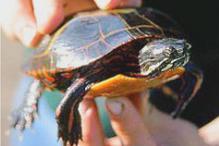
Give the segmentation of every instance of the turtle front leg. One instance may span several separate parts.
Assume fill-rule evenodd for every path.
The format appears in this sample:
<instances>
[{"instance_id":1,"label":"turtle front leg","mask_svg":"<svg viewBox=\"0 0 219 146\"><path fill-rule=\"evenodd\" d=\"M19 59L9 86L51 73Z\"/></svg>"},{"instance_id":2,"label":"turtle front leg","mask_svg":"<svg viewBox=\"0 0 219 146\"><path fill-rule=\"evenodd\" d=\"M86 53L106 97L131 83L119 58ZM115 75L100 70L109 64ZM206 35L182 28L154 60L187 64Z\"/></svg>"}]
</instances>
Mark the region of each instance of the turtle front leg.
<instances>
[{"instance_id":1,"label":"turtle front leg","mask_svg":"<svg viewBox=\"0 0 219 146\"><path fill-rule=\"evenodd\" d=\"M76 79L72 84L67 90L61 102L56 111L56 117L58 125L58 137L62 139L65 146L66 146L68 142L71 145L75 144L76 146L78 143L79 139L82 139L81 122L80 114L79 113L78 108L79 104L82 100L86 93L89 91L90 87L89 88L90 83L89 81L82 78L79 79Z\"/></svg>"},{"instance_id":2,"label":"turtle front leg","mask_svg":"<svg viewBox=\"0 0 219 146\"><path fill-rule=\"evenodd\" d=\"M41 85L40 81L38 80L34 80L31 84L29 89L28 90L26 94L26 96L22 105L17 109L12 112L12 121L11 126L22 131L26 128L31 126L37 116L38 112L38 102L41 95L44 90L44 89Z\"/></svg>"}]
</instances>

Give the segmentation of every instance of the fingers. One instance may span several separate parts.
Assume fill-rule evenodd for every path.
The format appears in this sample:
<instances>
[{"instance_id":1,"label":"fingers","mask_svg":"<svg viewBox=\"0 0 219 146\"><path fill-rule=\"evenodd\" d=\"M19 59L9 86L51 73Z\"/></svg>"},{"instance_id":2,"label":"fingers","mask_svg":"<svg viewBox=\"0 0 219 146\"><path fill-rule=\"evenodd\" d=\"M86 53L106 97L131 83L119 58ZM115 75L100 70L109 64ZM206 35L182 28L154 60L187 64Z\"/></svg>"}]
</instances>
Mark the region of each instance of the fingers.
<instances>
[{"instance_id":1,"label":"fingers","mask_svg":"<svg viewBox=\"0 0 219 146\"><path fill-rule=\"evenodd\" d=\"M15 35L24 45L31 46L35 45L37 41L41 39L41 35L39 33L38 35L37 28L35 22L34 14L33 13L32 4L30 0L21 0L18 7L19 7L19 11L18 16L16 21L13 25Z\"/></svg>"},{"instance_id":2,"label":"fingers","mask_svg":"<svg viewBox=\"0 0 219 146\"><path fill-rule=\"evenodd\" d=\"M62 0L64 1L63 3L65 4L63 4L65 16L70 16L75 13L82 11L92 10L97 9L97 7L93 0Z\"/></svg>"},{"instance_id":3,"label":"fingers","mask_svg":"<svg viewBox=\"0 0 219 146\"><path fill-rule=\"evenodd\" d=\"M121 139L121 140L124 144L125 145L142 145L142 146L146 145L155 146L155 144L150 135L144 124L142 119L139 113L129 100L126 98L118 98L114 99L109 99L106 101L106 105L111 121L112 126L116 133Z\"/></svg>"},{"instance_id":4,"label":"fingers","mask_svg":"<svg viewBox=\"0 0 219 146\"><path fill-rule=\"evenodd\" d=\"M5 13L4 16L2 13L1 22L2 26L4 30L9 37L18 39L19 40L25 45L31 47L36 46L42 38L44 33L45 34L51 33L63 20L64 18L62 3L62 0L42 0L44 1L36 0L7 0L9 1L5 1L2 8Z\"/></svg>"},{"instance_id":5,"label":"fingers","mask_svg":"<svg viewBox=\"0 0 219 146\"><path fill-rule=\"evenodd\" d=\"M51 33L54 29L58 27L62 21L63 21L64 17L63 5L62 0L33 0L32 3L33 1L34 12L36 20L37 26L38 31L43 34L47 34Z\"/></svg>"},{"instance_id":6,"label":"fingers","mask_svg":"<svg viewBox=\"0 0 219 146\"><path fill-rule=\"evenodd\" d=\"M82 119L81 118L82 124L82 129L83 141L78 145L83 146L103 146L104 144L104 134L102 129L100 120L98 116L97 108L95 104L94 100L90 99L84 99L81 104L80 103L79 109Z\"/></svg>"},{"instance_id":7,"label":"fingers","mask_svg":"<svg viewBox=\"0 0 219 146\"><path fill-rule=\"evenodd\" d=\"M60 25L64 18L64 15L68 15L73 13L73 12L95 8L95 6L91 0L84 0L83 2L78 0L49 0L8 0L1 4L1 9L4 13L1 14L1 22L3 29L9 37L18 39L25 45L31 47L36 46L43 37L43 35L50 33L56 29ZM96 4L103 9L109 9L121 7L140 6L142 1L143 0L95 0Z\"/></svg>"},{"instance_id":8,"label":"fingers","mask_svg":"<svg viewBox=\"0 0 219 146\"><path fill-rule=\"evenodd\" d=\"M104 9L111 9L115 8L128 7L138 7L142 4L142 0L94 0L99 8Z\"/></svg>"},{"instance_id":9,"label":"fingers","mask_svg":"<svg viewBox=\"0 0 219 146\"><path fill-rule=\"evenodd\" d=\"M18 39L24 44L28 46L33 45L39 40L40 40L42 36L41 35L37 33L37 29L36 27L35 20L32 7L32 4L30 0L9 0L4 3L3 11L6 13L1 16L3 16L1 19L2 26L5 32L11 37Z\"/></svg>"}]
</instances>

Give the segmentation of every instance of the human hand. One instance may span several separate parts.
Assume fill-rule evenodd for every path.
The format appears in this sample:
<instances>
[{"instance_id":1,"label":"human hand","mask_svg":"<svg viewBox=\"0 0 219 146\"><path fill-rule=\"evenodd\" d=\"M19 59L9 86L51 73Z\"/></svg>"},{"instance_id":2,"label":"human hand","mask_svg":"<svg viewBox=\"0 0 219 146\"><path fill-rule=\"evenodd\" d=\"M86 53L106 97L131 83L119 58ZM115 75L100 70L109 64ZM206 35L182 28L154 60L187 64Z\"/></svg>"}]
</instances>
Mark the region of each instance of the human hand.
<instances>
[{"instance_id":1,"label":"human hand","mask_svg":"<svg viewBox=\"0 0 219 146\"><path fill-rule=\"evenodd\" d=\"M143 145L150 146L154 146L156 145L149 132L145 125L140 113L128 98L118 98L114 99L108 99L106 102L106 106L110 119L113 128L117 136L112 138L105 138L101 125L99 117L98 118L97 108L93 100L89 99L85 99L79 106L79 110L82 117L82 125L83 141L79 141L79 146L145 146ZM135 105L138 101L133 98L132 97L132 102L133 100Z\"/></svg>"},{"instance_id":2,"label":"human hand","mask_svg":"<svg viewBox=\"0 0 219 146\"><path fill-rule=\"evenodd\" d=\"M206 125L199 129L199 133L202 138L203 138L206 143L212 146L219 146L219 115L218 117Z\"/></svg>"},{"instance_id":3,"label":"human hand","mask_svg":"<svg viewBox=\"0 0 219 146\"><path fill-rule=\"evenodd\" d=\"M112 138L105 138L103 131L97 111L97 108L94 101L90 98L83 100L79 107L80 112L82 117L82 123L83 141L79 141L79 146L128 146L132 145L141 146L154 146L158 145L167 146L173 145L178 146L218 146L218 136L217 136L219 121L218 119L203 128L199 129L194 125L186 120L180 119L173 119L168 115L160 111L155 108L149 108L148 103L147 93L146 92L140 96L139 95L133 96L129 98L122 98L108 99L106 102L106 106L110 119L113 128L117 136Z\"/></svg>"},{"instance_id":4,"label":"human hand","mask_svg":"<svg viewBox=\"0 0 219 146\"><path fill-rule=\"evenodd\" d=\"M31 47L36 46L43 37L43 36L52 32L60 25L66 16L79 11L83 10L87 10L96 8L96 4L100 9L110 9L120 7L141 6L141 0L94 0L95 2L94 4L93 0L32 0L8 0L6 1L2 1L1 6L2 13L1 14L0 21L3 29L10 38L17 39L25 45Z\"/></svg>"}]
</instances>

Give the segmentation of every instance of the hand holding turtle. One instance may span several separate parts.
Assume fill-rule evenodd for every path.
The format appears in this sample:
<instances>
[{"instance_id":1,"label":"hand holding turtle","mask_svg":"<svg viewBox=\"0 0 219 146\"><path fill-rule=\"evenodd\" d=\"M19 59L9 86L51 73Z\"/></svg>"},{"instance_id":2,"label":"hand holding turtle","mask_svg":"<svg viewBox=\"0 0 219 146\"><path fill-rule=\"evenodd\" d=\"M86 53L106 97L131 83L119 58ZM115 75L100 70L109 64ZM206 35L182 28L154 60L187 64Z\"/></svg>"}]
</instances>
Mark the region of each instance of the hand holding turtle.
<instances>
[{"instance_id":1,"label":"hand holding turtle","mask_svg":"<svg viewBox=\"0 0 219 146\"><path fill-rule=\"evenodd\" d=\"M52 32L61 24L65 17L73 13L83 10L94 9L96 6L93 0L46 0L38 1L40 0L10 0L2 2L1 7L2 12L1 19L1 24L3 29L10 38L17 39L25 45L28 46L36 46L43 37L43 36ZM118 7L133 6L138 6L141 4L141 0L95 0L98 7L102 9L109 9Z\"/></svg>"},{"instance_id":2,"label":"hand holding turtle","mask_svg":"<svg viewBox=\"0 0 219 146\"><path fill-rule=\"evenodd\" d=\"M130 101L128 98L119 98L115 99L110 99L106 101L106 107L108 110L108 114L109 114L112 126L117 135L116 137L111 138L107 139L104 135L98 115L96 106L93 100L85 99L81 104L79 109L82 116L82 123L83 141L79 141L79 146L116 146L145 146L143 145L152 146L156 146L155 142L150 134L148 130L145 126L141 115Z\"/></svg>"},{"instance_id":3,"label":"hand holding turtle","mask_svg":"<svg viewBox=\"0 0 219 146\"><path fill-rule=\"evenodd\" d=\"M106 108L108 112L110 118L111 124L117 136L110 138L106 138L104 134L102 129L100 120L98 116L97 108L94 101L90 99L83 100L79 107L79 110L82 116L82 121L83 141L79 141L79 146L155 146L159 145L166 146L172 145L179 146L214 146L218 145L218 138L217 134L219 127L219 118L218 118L206 126L200 129L198 129L192 124L187 121L180 119L174 120L166 114L162 113L154 108L149 112L145 107L141 106L146 104L141 100L146 98L133 97L131 98L122 98L110 99L106 100Z\"/></svg>"}]
</instances>

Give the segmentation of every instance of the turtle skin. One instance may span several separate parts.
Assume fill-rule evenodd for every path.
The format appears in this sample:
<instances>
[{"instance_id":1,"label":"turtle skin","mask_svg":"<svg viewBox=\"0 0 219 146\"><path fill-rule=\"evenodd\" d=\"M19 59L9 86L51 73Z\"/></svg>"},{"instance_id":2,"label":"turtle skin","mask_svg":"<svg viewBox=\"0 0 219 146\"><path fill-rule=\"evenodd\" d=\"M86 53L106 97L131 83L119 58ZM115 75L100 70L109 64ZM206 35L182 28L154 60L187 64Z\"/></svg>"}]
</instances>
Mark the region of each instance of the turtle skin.
<instances>
[{"instance_id":1,"label":"turtle skin","mask_svg":"<svg viewBox=\"0 0 219 146\"><path fill-rule=\"evenodd\" d=\"M45 89L53 90L57 89L65 94L57 109L56 112L56 118L58 126L58 137L62 139L64 146L78 144L79 140L82 140L81 121L78 106L86 94L95 97L100 96L113 97L124 96L157 87L163 86L168 82L178 78L184 79L188 77L184 75L187 70L184 66L189 62L191 45L186 41L182 31L175 21L165 14L151 8L141 8L137 9L124 9L108 11L103 11L85 12L77 14L55 33L51 37L47 45L34 51L24 67L24 71L35 79L27 93L24 103L14 117L12 126L22 130L31 125L34 120L37 113L38 101L40 96ZM186 104L195 94L201 86L202 78L202 74L198 68L195 74L192 70L190 75L196 79L189 89L184 86L177 93L173 92L167 92L177 98L179 103L174 112L173 117L177 117ZM187 92L191 94L182 94Z\"/></svg>"}]
</instances>

